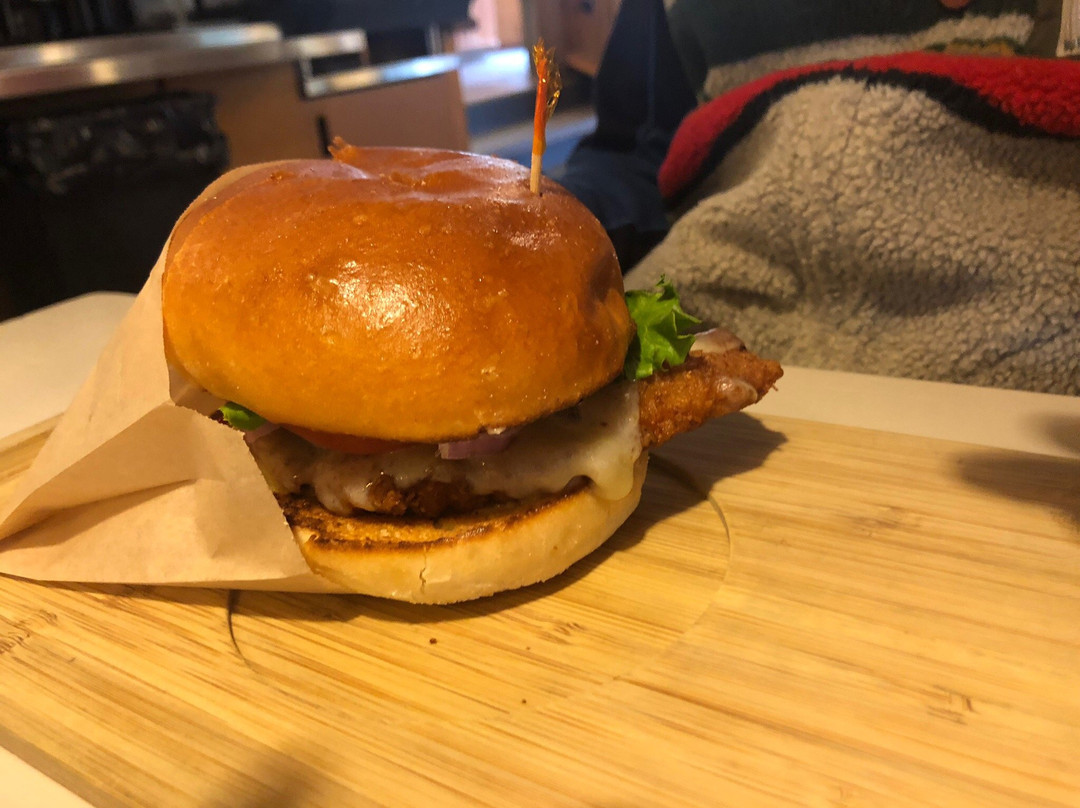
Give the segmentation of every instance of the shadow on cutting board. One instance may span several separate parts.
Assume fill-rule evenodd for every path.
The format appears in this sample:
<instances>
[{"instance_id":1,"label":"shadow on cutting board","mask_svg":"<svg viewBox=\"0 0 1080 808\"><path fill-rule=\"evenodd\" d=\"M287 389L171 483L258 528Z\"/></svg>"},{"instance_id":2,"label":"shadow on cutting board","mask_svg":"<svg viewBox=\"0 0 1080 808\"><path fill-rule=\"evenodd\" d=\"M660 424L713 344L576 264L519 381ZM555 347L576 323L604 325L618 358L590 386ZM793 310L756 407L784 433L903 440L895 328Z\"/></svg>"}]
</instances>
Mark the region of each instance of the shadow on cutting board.
<instances>
[{"instance_id":1,"label":"shadow on cutting board","mask_svg":"<svg viewBox=\"0 0 1080 808\"><path fill-rule=\"evenodd\" d=\"M1080 529L1080 459L1071 459L996 450L974 450L958 457L955 461L960 478L967 482L997 495L1025 502L1048 506L1064 514L1076 527Z\"/></svg>"},{"instance_id":2,"label":"shadow on cutting board","mask_svg":"<svg viewBox=\"0 0 1080 808\"><path fill-rule=\"evenodd\" d=\"M785 439L751 417L727 418L662 447L648 476L640 507L603 547L549 582L455 606L419 606L354 595L313 595L159 587L56 585L80 593L79 602L98 601L105 608L86 611L95 630L110 631L118 620L147 641L180 653L191 644L223 661L225 687L273 686L292 699L301 681L304 694L322 693L327 709L364 714L367 720L400 723L404 714L411 722L493 720L579 696L627 675L665 653L705 615L723 586L730 562L731 539L712 492L723 498L723 481L761 465ZM302 793L307 772L300 770L266 781L272 787L266 795L251 794L251 804L282 804ZM207 686L199 669L178 673L193 689Z\"/></svg>"},{"instance_id":3,"label":"shadow on cutting board","mask_svg":"<svg viewBox=\"0 0 1080 808\"><path fill-rule=\"evenodd\" d=\"M584 578L616 554L628 551L640 542L651 526L707 500L723 519L718 504L710 499L709 492L717 481L749 471L761 465L769 454L785 442L784 434L769 429L748 414L737 413L709 423L697 431L680 435L653 453L640 505L627 521L607 542L563 573L547 581L462 604L438 605L410 604L360 596L268 593L249 591L237 592L236 607L246 615L286 619L343 621L362 615L406 623L421 623L471 618L512 608L551 595ZM725 451L710 454L704 463L700 458L702 445L721 445ZM680 463L682 453L696 451L695 472Z\"/></svg>"},{"instance_id":4,"label":"shadow on cutting board","mask_svg":"<svg viewBox=\"0 0 1080 808\"><path fill-rule=\"evenodd\" d=\"M748 414L736 413L679 436L653 452L641 502L637 510L606 543L561 574L548 581L474 601L447 605L409 604L358 595L285 593L162 586L51 583L47 586L104 595L157 600L196 606L230 606L247 616L303 620L346 621L362 615L396 622L423 623L472 618L506 610L553 594L585 578L614 555L628 551L638 544L651 526L708 500L723 520L719 506L708 494L717 481L755 469L787 439L783 434L769 429ZM703 453L701 446L722 446L724 451ZM679 460L693 456L694 470Z\"/></svg>"},{"instance_id":5,"label":"shadow on cutting board","mask_svg":"<svg viewBox=\"0 0 1080 808\"><path fill-rule=\"evenodd\" d=\"M957 458L956 465L960 477L967 482L995 494L1015 500L1048 506L1065 515L1075 526L1080 527L1080 418L1070 415L1039 415L1029 426L1041 433L1057 446L1076 457L1058 457L988 449L973 449Z\"/></svg>"}]
</instances>

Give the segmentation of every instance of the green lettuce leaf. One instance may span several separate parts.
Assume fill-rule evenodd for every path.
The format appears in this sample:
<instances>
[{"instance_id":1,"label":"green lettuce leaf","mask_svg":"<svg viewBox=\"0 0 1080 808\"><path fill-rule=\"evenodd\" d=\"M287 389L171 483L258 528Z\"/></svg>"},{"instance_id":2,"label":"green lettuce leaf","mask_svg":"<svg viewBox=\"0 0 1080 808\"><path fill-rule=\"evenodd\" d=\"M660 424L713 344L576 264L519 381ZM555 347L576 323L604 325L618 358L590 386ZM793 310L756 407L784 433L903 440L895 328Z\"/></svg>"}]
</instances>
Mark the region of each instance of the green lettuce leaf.
<instances>
[{"instance_id":1,"label":"green lettuce leaf","mask_svg":"<svg viewBox=\"0 0 1080 808\"><path fill-rule=\"evenodd\" d=\"M227 424L241 431L250 431L258 428L266 423L266 419L240 405L233 402L227 402L219 410Z\"/></svg>"},{"instance_id":2,"label":"green lettuce leaf","mask_svg":"<svg viewBox=\"0 0 1080 808\"><path fill-rule=\"evenodd\" d=\"M678 296L672 284L662 276L653 291L631 291L626 293L626 299L630 314L637 326L637 332L628 351L624 368L625 377L634 380L643 379L664 368L677 366L685 361L695 338L686 330L701 321L682 311Z\"/></svg>"}]
</instances>

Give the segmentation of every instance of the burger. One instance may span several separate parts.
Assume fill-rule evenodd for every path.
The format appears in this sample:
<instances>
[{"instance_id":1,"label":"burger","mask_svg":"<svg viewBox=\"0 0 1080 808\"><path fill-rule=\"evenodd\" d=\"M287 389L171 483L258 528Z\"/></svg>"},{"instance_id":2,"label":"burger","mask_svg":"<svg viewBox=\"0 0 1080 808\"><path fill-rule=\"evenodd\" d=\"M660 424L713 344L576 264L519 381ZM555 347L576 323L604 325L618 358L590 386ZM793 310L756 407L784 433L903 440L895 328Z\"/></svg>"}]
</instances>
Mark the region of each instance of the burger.
<instances>
[{"instance_id":1,"label":"burger","mask_svg":"<svg viewBox=\"0 0 1080 808\"><path fill-rule=\"evenodd\" d=\"M777 363L757 358L728 332L688 333L696 322L682 311L669 285L627 297L613 247L600 223L570 193L546 179L538 195L529 191L528 170L511 161L443 150L351 147L337 141L330 160L295 160L257 166L198 201L178 223L170 240L162 281L163 336L170 365L214 398L214 416L242 432L312 571L351 591L413 602L444 603L467 600L547 580L597 548L629 517L641 497L649 449L677 434L757 401L783 373Z\"/></svg>"}]
</instances>

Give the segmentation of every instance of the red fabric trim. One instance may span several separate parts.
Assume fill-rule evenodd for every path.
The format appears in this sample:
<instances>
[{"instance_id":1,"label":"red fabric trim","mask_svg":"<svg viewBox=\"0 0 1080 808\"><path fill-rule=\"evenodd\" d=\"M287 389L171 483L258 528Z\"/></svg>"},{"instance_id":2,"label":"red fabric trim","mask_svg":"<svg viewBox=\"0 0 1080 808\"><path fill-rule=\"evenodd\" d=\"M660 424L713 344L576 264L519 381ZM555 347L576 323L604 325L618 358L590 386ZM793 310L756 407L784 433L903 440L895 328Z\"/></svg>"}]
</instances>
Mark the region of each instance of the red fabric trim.
<instances>
[{"instance_id":1,"label":"red fabric trim","mask_svg":"<svg viewBox=\"0 0 1080 808\"><path fill-rule=\"evenodd\" d=\"M753 99L784 82L796 81L792 89L802 85L797 80L850 71L885 73L891 71L909 74L944 77L977 93L986 101L1023 124L1056 136L1080 137L1080 62L1029 58L955 55L919 51L850 60L837 60L798 67L770 74L716 98L691 112L677 130L658 176L659 187L665 198L672 198L694 181L708 159L713 143L725 129L734 122Z\"/></svg>"}]
</instances>

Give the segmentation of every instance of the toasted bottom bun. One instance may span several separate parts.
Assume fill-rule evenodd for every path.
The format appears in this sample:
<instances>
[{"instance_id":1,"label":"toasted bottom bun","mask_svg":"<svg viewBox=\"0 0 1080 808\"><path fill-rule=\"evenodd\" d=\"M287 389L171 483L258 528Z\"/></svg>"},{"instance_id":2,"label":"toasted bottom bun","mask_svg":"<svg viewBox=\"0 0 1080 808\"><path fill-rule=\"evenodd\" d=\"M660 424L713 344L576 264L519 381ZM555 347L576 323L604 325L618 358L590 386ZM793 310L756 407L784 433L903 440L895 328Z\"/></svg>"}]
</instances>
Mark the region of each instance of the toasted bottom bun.
<instances>
[{"instance_id":1,"label":"toasted bottom bun","mask_svg":"<svg viewBox=\"0 0 1080 808\"><path fill-rule=\"evenodd\" d=\"M639 502L647 464L647 452L635 462L633 490L617 501L601 499L591 484L571 492L529 502L495 506L467 514L431 520L370 514L340 516L324 509L316 500L300 496L287 496L279 500L309 567L333 582L358 593L419 603L443 604L469 600L543 581L555 576L600 546L629 517Z\"/></svg>"}]
</instances>

